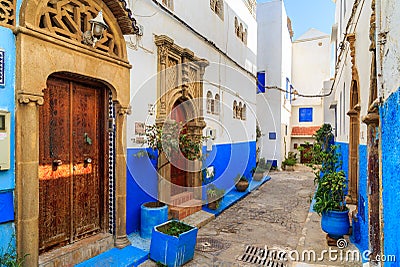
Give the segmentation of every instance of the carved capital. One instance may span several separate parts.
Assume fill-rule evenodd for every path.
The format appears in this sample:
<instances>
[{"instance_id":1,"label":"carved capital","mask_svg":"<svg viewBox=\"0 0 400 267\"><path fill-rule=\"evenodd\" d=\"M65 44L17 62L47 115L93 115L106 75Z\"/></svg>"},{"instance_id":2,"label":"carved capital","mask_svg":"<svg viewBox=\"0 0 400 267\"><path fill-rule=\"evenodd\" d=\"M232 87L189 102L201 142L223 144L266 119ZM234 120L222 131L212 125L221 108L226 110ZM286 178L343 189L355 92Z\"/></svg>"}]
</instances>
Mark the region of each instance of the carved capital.
<instances>
[{"instance_id":1,"label":"carved capital","mask_svg":"<svg viewBox=\"0 0 400 267\"><path fill-rule=\"evenodd\" d=\"M44 95L43 93L39 94L35 93L20 91L19 91L17 95L18 95L18 102L21 104L27 104L32 102L39 106L43 105L44 103Z\"/></svg>"},{"instance_id":2,"label":"carved capital","mask_svg":"<svg viewBox=\"0 0 400 267\"><path fill-rule=\"evenodd\" d=\"M162 36L155 36L155 43L158 48L160 60L160 64L166 64L166 60L170 49L173 44L174 43L172 39L164 35L160 35Z\"/></svg>"},{"instance_id":3,"label":"carved capital","mask_svg":"<svg viewBox=\"0 0 400 267\"><path fill-rule=\"evenodd\" d=\"M130 115L131 113L131 108L130 106L124 107L120 105L118 106L117 107L117 111L118 115L123 116Z\"/></svg>"}]
</instances>

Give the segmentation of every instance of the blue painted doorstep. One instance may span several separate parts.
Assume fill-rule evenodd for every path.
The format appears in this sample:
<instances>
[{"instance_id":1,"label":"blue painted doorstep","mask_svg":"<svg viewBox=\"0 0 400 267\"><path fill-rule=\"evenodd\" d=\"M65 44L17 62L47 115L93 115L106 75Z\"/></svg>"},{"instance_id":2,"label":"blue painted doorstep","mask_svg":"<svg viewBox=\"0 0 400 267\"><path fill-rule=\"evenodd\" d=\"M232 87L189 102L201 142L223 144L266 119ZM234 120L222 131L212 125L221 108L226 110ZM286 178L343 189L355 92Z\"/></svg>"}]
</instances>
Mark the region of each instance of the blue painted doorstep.
<instances>
[{"instance_id":1,"label":"blue painted doorstep","mask_svg":"<svg viewBox=\"0 0 400 267\"><path fill-rule=\"evenodd\" d=\"M122 249L114 248L99 255L75 266L78 267L94 267L92 266L101 267L135 267L139 265L148 259L148 253L140 249L136 248L132 246L128 246Z\"/></svg>"}]
</instances>

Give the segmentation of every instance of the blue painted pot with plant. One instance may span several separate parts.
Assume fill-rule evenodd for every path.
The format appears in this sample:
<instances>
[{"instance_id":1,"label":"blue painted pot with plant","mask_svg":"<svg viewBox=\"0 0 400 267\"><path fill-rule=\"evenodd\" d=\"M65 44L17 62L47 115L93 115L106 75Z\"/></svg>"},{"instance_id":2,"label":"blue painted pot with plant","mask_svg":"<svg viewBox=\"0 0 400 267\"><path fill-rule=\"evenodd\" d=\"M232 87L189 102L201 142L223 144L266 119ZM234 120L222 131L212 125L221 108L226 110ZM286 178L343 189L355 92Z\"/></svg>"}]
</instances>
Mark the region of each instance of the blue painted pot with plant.
<instances>
[{"instance_id":1,"label":"blue painted pot with plant","mask_svg":"<svg viewBox=\"0 0 400 267\"><path fill-rule=\"evenodd\" d=\"M315 176L314 182L318 186L314 197L315 203L312 209L322 216L321 223L322 230L326 232L331 238L338 239L349 232L350 223L348 213L349 211L345 201L347 184L345 173L341 169L341 164L337 150L337 146L333 145L333 138L332 127L328 124L324 124L314 135L315 141L310 151L311 161L309 165L313 168Z\"/></svg>"}]
</instances>

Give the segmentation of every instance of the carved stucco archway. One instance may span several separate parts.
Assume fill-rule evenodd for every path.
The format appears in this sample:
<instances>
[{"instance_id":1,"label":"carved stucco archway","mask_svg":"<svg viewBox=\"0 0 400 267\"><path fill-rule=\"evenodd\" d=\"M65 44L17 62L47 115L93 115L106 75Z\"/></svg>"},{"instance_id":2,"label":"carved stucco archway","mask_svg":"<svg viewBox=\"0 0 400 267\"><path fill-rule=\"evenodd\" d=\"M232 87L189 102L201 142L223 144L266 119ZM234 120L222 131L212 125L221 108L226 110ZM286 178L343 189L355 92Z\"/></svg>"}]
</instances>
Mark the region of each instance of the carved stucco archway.
<instances>
[{"instance_id":1,"label":"carved stucco archway","mask_svg":"<svg viewBox=\"0 0 400 267\"><path fill-rule=\"evenodd\" d=\"M350 50L352 65L352 78L350 90L350 108L347 114L350 118L349 137L349 158L348 181L348 186L349 188L348 193L350 197L347 202L352 204L356 204L358 200L358 179L359 175L358 171L359 153L360 124L360 112L361 108L360 103L360 96L359 79L358 72L356 64L356 53L355 40L356 42L355 34L350 34L346 36L350 44Z\"/></svg>"},{"instance_id":2,"label":"carved stucco archway","mask_svg":"<svg viewBox=\"0 0 400 267\"><path fill-rule=\"evenodd\" d=\"M126 47L123 34L134 34L137 30L135 22L130 16L130 11L125 8L124 1L77 0L63 1L35 0L22 2L20 17L20 27L15 29L17 47L16 92L17 101L16 114L16 214L17 250L19 256L29 255L25 258L24 266L37 266L39 261L38 237L39 191L38 171L39 155L39 106L44 104L42 89L46 88L46 82L49 76L54 73L66 73L103 83L111 92L116 111L115 128L116 145L115 150L115 221L114 244L118 247L123 247L129 244L126 235L125 223L126 203L125 130L126 116L130 111L129 104L130 82L130 65L127 59ZM104 19L110 28L94 48L81 43L81 32L89 27L88 20L97 14L99 10L103 10ZM84 260L85 255L77 259L75 254L71 261ZM61 264L73 264L67 258ZM85 18L83 22L79 20Z\"/></svg>"},{"instance_id":3,"label":"carved stucco archway","mask_svg":"<svg viewBox=\"0 0 400 267\"><path fill-rule=\"evenodd\" d=\"M168 120L175 103L180 102L188 101L190 108L185 110L187 118L192 118L187 123L187 128L188 134L197 137L201 137L203 128L206 126L203 115L203 78L205 70L209 63L206 60L196 57L193 52L188 49L182 48L174 43L172 39L164 35L155 37L155 43L158 48L158 57L157 110L156 123L158 127L162 127L164 123ZM170 203L171 191L171 165L163 152L159 158L159 166L165 166L159 170L158 195L159 200L165 203ZM188 186L196 188L194 192L195 199L201 199L201 186L202 182L201 171L187 172L186 177ZM202 164L198 161L193 164ZM198 165L195 169L199 169Z\"/></svg>"}]
</instances>

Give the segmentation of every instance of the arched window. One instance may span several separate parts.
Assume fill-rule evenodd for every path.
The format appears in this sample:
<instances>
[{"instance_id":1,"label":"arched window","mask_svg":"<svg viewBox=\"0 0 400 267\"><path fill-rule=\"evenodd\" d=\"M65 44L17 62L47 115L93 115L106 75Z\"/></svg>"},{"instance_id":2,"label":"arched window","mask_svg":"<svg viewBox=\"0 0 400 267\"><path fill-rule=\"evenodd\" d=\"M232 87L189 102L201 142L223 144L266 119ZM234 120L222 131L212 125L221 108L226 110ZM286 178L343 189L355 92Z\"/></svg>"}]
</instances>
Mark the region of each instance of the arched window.
<instances>
[{"instance_id":1,"label":"arched window","mask_svg":"<svg viewBox=\"0 0 400 267\"><path fill-rule=\"evenodd\" d=\"M237 107L237 102L238 101L234 100L233 105L233 118L237 118L237 111L238 105Z\"/></svg>"},{"instance_id":2,"label":"arched window","mask_svg":"<svg viewBox=\"0 0 400 267\"><path fill-rule=\"evenodd\" d=\"M242 120L246 120L246 104L244 104L242 110L242 118L241 116Z\"/></svg>"},{"instance_id":3,"label":"arched window","mask_svg":"<svg viewBox=\"0 0 400 267\"><path fill-rule=\"evenodd\" d=\"M235 23L234 21L235 25L235 32L236 36L240 37L239 36L239 23L237 17L235 17Z\"/></svg>"},{"instance_id":4,"label":"arched window","mask_svg":"<svg viewBox=\"0 0 400 267\"><path fill-rule=\"evenodd\" d=\"M216 94L215 97L214 110L214 114L217 114L217 116L220 112L220 98L219 94Z\"/></svg>"},{"instance_id":5,"label":"arched window","mask_svg":"<svg viewBox=\"0 0 400 267\"><path fill-rule=\"evenodd\" d=\"M243 24L241 23L240 22L239 31L238 37L242 40L243 40Z\"/></svg>"},{"instance_id":6,"label":"arched window","mask_svg":"<svg viewBox=\"0 0 400 267\"><path fill-rule=\"evenodd\" d=\"M242 118L242 102L240 102L239 105L238 109L237 118L240 119Z\"/></svg>"},{"instance_id":7,"label":"arched window","mask_svg":"<svg viewBox=\"0 0 400 267\"><path fill-rule=\"evenodd\" d=\"M211 114L213 110L213 97L211 92L209 90L207 93L207 113L210 113Z\"/></svg>"},{"instance_id":8,"label":"arched window","mask_svg":"<svg viewBox=\"0 0 400 267\"><path fill-rule=\"evenodd\" d=\"M248 34L247 29L245 29L243 35L243 40L244 44L248 45L247 44L247 38Z\"/></svg>"}]
</instances>

